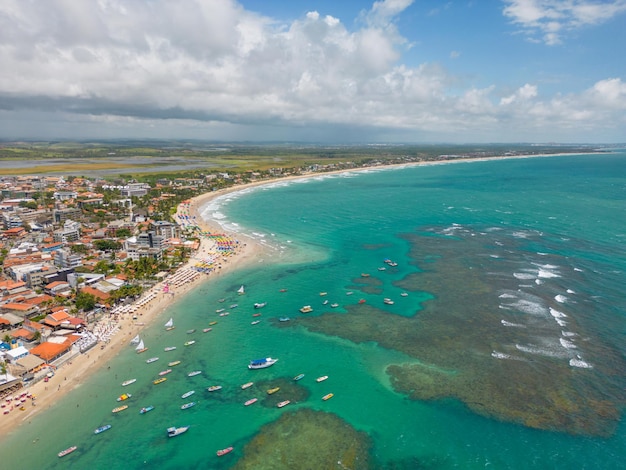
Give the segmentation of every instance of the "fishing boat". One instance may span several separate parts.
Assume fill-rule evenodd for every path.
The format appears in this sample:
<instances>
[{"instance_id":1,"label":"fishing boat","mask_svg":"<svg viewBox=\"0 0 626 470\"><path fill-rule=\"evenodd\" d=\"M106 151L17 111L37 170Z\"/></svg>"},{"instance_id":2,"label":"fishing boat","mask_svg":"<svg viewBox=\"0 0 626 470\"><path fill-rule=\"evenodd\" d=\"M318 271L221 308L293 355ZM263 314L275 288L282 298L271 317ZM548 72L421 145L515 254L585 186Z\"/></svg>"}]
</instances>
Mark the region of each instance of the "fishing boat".
<instances>
[{"instance_id":1,"label":"fishing boat","mask_svg":"<svg viewBox=\"0 0 626 470\"><path fill-rule=\"evenodd\" d=\"M132 397L132 394L121 394L117 399L118 402L124 401Z\"/></svg>"},{"instance_id":2,"label":"fishing boat","mask_svg":"<svg viewBox=\"0 0 626 470\"><path fill-rule=\"evenodd\" d=\"M221 309L217 309L216 312L217 314L218 312L218 314L223 312L226 310L223 308L219 308Z\"/></svg>"},{"instance_id":3,"label":"fishing boat","mask_svg":"<svg viewBox=\"0 0 626 470\"><path fill-rule=\"evenodd\" d=\"M162 371L157 375L162 376L166 375L172 372L172 369L167 369Z\"/></svg>"},{"instance_id":4,"label":"fishing boat","mask_svg":"<svg viewBox=\"0 0 626 470\"><path fill-rule=\"evenodd\" d=\"M154 408L154 406L150 405L149 406L141 408L140 413L141 414L143 414L148 413L148 412L153 410Z\"/></svg>"},{"instance_id":5,"label":"fishing boat","mask_svg":"<svg viewBox=\"0 0 626 470\"><path fill-rule=\"evenodd\" d=\"M184 410L192 407L196 405L196 402L191 402L184 404L181 406L181 410Z\"/></svg>"},{"instance_id":6,"label":"fishing boat","mask_svg":"<svg viewBox=\"0 0 626 470\"><path fill-rule=\"evenodd\" d=\"M275 393L280 390L280 387L274 387L276 388L268 389L266 393L270 395Z\"/></svg>"},{"instance_id":7,"label":"fishing boat","mask_svg":"<svg viewBox=\"0 0 626 470\"><path fill-rule=\"evenodd\" d=\"M259 303L254 303L254 307L255 309L259 309L265 307L267 304L267 302L263 302Z\"/></svg>"},{"instance_id":8,"label":"fishing boat","mask_svg":"<svg viewBox=\"0 0 626 470\"><path fill-rule=\"evenodd\" d=\"M138 379L135 378L127 380L122 383L122 386L127 386L131 384L136 382L136 380Z\"/></svg>"},{"instance_id":9,"label":"fishing boat","mask_svg":"<svg viewBox=\"0 0 626 470\"><path fill-rule=\"evenodd\" d=\"M256 321L252 321L251 324L251 325L255 325L260 323L262 321L260 320L254 320Z\"/></svg>"},{"instance_id":10,"label":"fishing boat","mask_svg":"<svg viewBox=\"0 0 626 470\"><path fill-rule=\"evenodd\" d=\"M331 306L331 308L336 308L340 305L337 303L333 303L329 306Z\"/></svg>"},{"instance_id":11,"label":"fishing boat","mask_svg":"<svg viewBox=\"0 0 626 470\"><path fill-rule=\"evenodd\" d=\"M231 452L234 448L232 446L227 448L219 450L216 453L219 458L220 457L227 454Z\"/></svg>"},{"instance_id":12,"label":"fishing boat","mask_svg":"<svg viewBox=\"0 0 626 470\"><path fill-rule=\"evenodd\" d=\"M334 395L333 393L329 393L325 395L321 399L325 401L333 397Z\"/></svg>"},{"instance_id":13,"label":"fishing boat","mask_svg":"<svg viewBox=\"0 0 626 470\"><path fill-rule=\"evenodd\" d=\"M266 358L252 360L248 366L249 369L259 369L266 368L271 366L279 360L277 359L269 357L268 357Z\"/></svg>"},{"instance_id":14,"label":"fishing boat","mask_svg":"<svg viewBox=\"0 0 626 470\"><path fill-rule=\"evenodd\" d=\"M164 325L166 330L169 331L175 328L173 320L173 318L170 318Z\"/></svg>"},{"instance_id":15,"label":"fishing boat","mask_svg":"<svg viewBox=\"0 0 626 470\"><path fill-rule=\"evenodd\" d=\"M58 457L63 457L73 452L77 449L77 446L72 446L58 453Z\"/></svg>"},{"instance_id":16,"label":"fishing boat","mask_svg":"<svg viewBox=\"0 0 626 470\"><path fill-rule=\"evenodd\" d=\"M292 379L295 381L298 381L302 379L303 377L304 379L305 374L300 374L296 376Z\"/></svg>"},{"instance_id":17,"label":"fishing boat","mask_svg":"<svg viewBox=\"0 0 626 470\"><path fill-rule=\"evenodd\" d=\"M161 378L154 380L153 383L155 385L165 382L168 379L165 377L161 377Z\"/></svg>"},{"instance_id":18,"label":"fishing boat","mask_svg":"<svg viewBox=\"0 0 626 470\"><path fill-rule=\"evenodd\" d=\"M135 345L139 343L140 342L140 338L139 335L136 335L130 342L131 345Z\"/></svg>"},{"instance_id":19,"label":"fishing boat","mask_svg":"<svg viewBox=\"0 0 626 470\"><path fill-rule=\"evenodd\" d=\"M223 388L222 387L221 385L215 385L207 388L208 391L211 392L217 391Z\"/></svg>"},{"instance_id":20,"label":"fishing boat","mask_svg":"<svg viewBox=\"0 0 626 470\"><path fill-rule=\"evenodd\" d=\"M165 346L164 351L168 352L171 351L176 350L176 346L169 346L171 347L166 347Z\"/></svg>"},{"instance_id":21,"label":"fishing boat","mask_svg":"<svg viewBox=\"0 0 626 470\"><path fill-rule=\"evenodd\" d=\"M388 305L393 305L394 303L394 301L389 298L385 298L383 299L383 303L384 303Z\"/></svg>"},{"instance_id":22,"label":"fishing boat","mask_svg":"<svg viewBox=\"0 0 626 470\"><path fill-rule=\"evenodd\" d=\"M282 401L277 404L277 407L280 408L281 408L289 404L290 402L290 400L284 400L286 401Z\"/></svg>"},{"instance_id":23,"label":"fishing boat","mask_svg":"<svg viewBox=\"0 0 626 470\"><path fill-rule=\"evenodd\" d=\"M194 389L181 395L182 400L183 399L187 398L195 393Z\"/></svg>"},{"instance_id":24,"label":"fishing boat","mask_svg":"<svg viewBox=\"0 0 626 470\"><path fill-rule=\"evenodd\" d=\"M180 364L181 362L180 360L176 360L176 361L169 362L168 365L169 367L173 367Z\"/></svg>"},{"instance_id":25,"label":"fishing boat","mask_svg":"<svg viewBox=\"0 0 626 470\"><path fill-rule=\"evenodd\" d=\"M212 328L208 327L210 328L205 328L203 329L203 333L206 333L212 330Z\"/></svg>"},{"instance_id":26,"label":"fishing boat","mask_svg":"<svg viewBox=\"0 0 626 470\"><path fill-rule=\"evenodd\" d=\"M185 341L184 346L189 346L195 344L195 340L191 340L186 342Z\"/></svg>"},{"instance_id":27,"label":"fishing boat","mask_svg":"<svg viewBox=\"0 0 626 470\"><path fill-rule=\"evenodd\" d=\"M160 359L157 357L153 357L146 360L147 365L148 364L158 361Z\"/></svg>"},{"instance_id":28,"label":"fishing boat","mask_svg":"<svg viewBox=\"0 0 626 470\"><path fill-rule=\"evenodd\" d=\"M244 389L246 389L250 387L255 383L253 382L248 382L244 384L241 387L242 391Z\"/></svg>"},{"instance_id":29,"label":"fishing boat","mask_svg":"<svg viewBox=\"0 0 626 470\"><path fill-rule=\"evenodd\" d=\"M190 377L196 376L202 373L202 371L200 370L196 370L188 373L187 376Z\"/></svg>"},{"instance_id":30,"label":"fishing boat","mask_svg":"<svg viewBox=\"0 0 626 470\"><path fill-rule=\"evenodd\" d=\"M316 380L318 382L322 382L328 379L328 376L325 375L325 376L318 377Z\"/></svg>"},{"instance_id":31,"label":"fishing boat","mask_svg":"<svg viewBox=\"0 0 626 470\"><path fill-rule=\"evenodd\" d=\"M189 329L191 330L187 330L186 333L188 334L192 334L197 330L195 329Z\"/></svg>"},{"instance_id":32,"label":"fishing boat","mask_svg":"<svg viewBox=\"0 0 626 470\"><path fill-rule=\"evenodd\" d=\"M109 424L106 425L104 425L94 430L94 434L99 434L110 429L113 426Z\"/></svg>"},{"instance_id":33,"label":"fishing boat","mask_svg":"<svg viewBox=\"0 0 626 470\"><path fill-rule=\"evenodd\" d=\"M239 289L237 291L239 295L243 295L245 292L245 290L244 285L241 285Z\"/></svg>"},{"instance_id":34,"label":"fishing boat","mask_svg":"<svg viewBox=\"0 0 626 470\"><path fill-rule=\"evenodd\" d=\"M171 427L167 428L168 437L174 437L179 435L185 432L189 429L190 426L183 426L181 427Z\"/></svg>"},{"instance_id":35,"label":"fishing boat","mask_svg":"<svg viewBox=\"0 0 626 470\"><path fill-rule=\"evenodd\" d=\"M135 349L136 353L142 353L146 351L149 348L145 347L144 341L140 339Z\"/></svg>"},{"instance_id":36,"label":"fishing boat","mask_svg":"<svg viewBox=\"0 0 626 470\"><path fill-rule=\"evenodd\" d=\"M320 292L320 294L318 295L322 296L326 296L327 294L327 292Z\"/></svg>"},{"instance_id":37,"label":"fishing boat","mask_svg":"<svg viewBox=\"0 0 626 470\"><path fill-rule=\"evenodd\" d=\"M211 326L212 326L218 323L217 321L213 321L208 324Z\"/></svg>"},{"instance_id":38,"label":"fishing boat","mask_svg":"<svg viewBox=\"0 0 626 470\"><path fill-rule=\"evenodd\" d=\"M281 322L286 322L290 321L290 318L288 317L280 317L279 320Z\"/></svg>"},{"instance_id":39,"label":"fishing boat","mask_svg":"<svg viewBox=\"0 0 626 470\"><path fill-rule=\"evenodd\" d=\"M257 398L253 398L248 400L244 403L244 406L249 406L254 403L258 401L258 399Z\"/></svg>"},{"instance_id":40,"label":"fishing boat","mask_svg":"<svg viewBox=\"0 0 626 470\"><path fill-rule=\"evenodd\" d=\"M128 407L128 405L124 405L117 407L112 410L113 413L118 413L127 409Z\"/></svg>"},{"instance_id":41,"label":"fishing boat","mask_svg":"<svg viewBox=\"0 0 626 470\"><path fill-rule=\"evenodd\" d=\"M310 305L306 305L301 308L300 307L300 312L303 313L309 313L313 311L312 307Z\"/></svg>"}]
</instances>

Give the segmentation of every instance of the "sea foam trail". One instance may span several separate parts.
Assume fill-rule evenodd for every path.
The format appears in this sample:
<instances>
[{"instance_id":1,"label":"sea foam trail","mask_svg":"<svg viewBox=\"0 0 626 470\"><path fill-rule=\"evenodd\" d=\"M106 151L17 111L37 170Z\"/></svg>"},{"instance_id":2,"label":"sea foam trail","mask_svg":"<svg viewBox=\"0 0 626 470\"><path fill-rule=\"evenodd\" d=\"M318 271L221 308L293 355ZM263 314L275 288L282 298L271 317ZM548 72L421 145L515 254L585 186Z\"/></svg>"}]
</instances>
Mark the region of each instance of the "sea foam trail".
<instances>
[{"instance_id":1,"label":"sea foam trail","mask_svg":"<svg viewBox=\"0 0 626 470\"><path fill-rule=\"evenodd\" d=\"M562 346L567 349L577 349L577 346L571 341L567 340L563 338L560 338L559 340Z\"/></svg>"},{"instance_id":2,"label":"sea foam trail","mask_svg":"<svg viewBox=\"0 0 626 470\"><path fill-rule=\"evenodd\" d=\"M526 328L526 325L515 323L509 322L505 320L501 320L501 324L505 326L512 327L522 328Z\"/></svg>"},{"instance_id":3,"label":"sea foam trail","mask_svg":"<svg viewBox=\"0 0 626 470\"><path fill-rule=\"evenodd\" d=\"M573 367L590 369L594 367L590 364L578 358L573 358L569 360L569 365Z\"/></svg>"}]
</instances>

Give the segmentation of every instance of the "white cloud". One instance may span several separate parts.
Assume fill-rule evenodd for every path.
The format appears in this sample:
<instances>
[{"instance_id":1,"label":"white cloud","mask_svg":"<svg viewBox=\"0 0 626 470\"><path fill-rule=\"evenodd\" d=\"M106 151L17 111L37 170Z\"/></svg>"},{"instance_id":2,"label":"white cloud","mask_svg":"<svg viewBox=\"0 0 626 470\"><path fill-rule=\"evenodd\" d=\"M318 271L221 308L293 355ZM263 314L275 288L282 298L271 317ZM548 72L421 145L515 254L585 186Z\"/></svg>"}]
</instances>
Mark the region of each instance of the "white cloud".
<instances>
[{"instance_id":1,"label":"white cloud","mask_svg":"<svg viewBox=\"0 0 626 470\"><path fill-rule=\"evenodd\" d=\"M626 12L626 0L503 0L506 5L502 13L529 34L532 39L538 34L542 37L543 42L549 45L554 45L562 43L562 32L571 30L590 25L597 25L609 20L622 13Z\"/></svg>"}]
</instances>

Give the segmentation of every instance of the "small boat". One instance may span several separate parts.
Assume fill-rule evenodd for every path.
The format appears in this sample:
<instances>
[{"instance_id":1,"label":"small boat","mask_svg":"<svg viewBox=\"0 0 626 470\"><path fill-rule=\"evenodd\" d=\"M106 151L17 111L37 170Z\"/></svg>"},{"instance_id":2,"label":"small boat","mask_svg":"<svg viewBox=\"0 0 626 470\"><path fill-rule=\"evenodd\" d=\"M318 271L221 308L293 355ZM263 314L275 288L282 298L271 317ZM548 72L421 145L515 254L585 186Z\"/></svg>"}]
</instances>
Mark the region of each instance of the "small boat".
<instances>
[{"instance_id":1,"label":"small boat","mask_svg":"<svg viewBox=\"0 0 626 470\"><path fill-rule=\"evenodd\" d=\"M112 410L113 413L117 413L126 410L128 407L128 405L124 405L117 407Z\"/></svg>"},{"instance_id":2,"label":"small boat","mask_svg":"<svg viewBox=\"0 0 626 470\"><path fill-rule=\"evenodd\" d=\"M261 313L255 313L251 316L256 317L258 317L262 315Z\"/></svg>"},{"instance_id":3,"label":"small boat","mask_svg":"<svg viewBox=\"0 0 626 470\"><path fill-rule=\"evenodd\" d=\"M222 298L217 300L219 301L217 302L221 303L225 302L226 299L224 298Z\"/></svg>"},{"instance_id":4,"label":"small boat","mask_svg":"<svg viewBox=\"0 0 626 470\"><path fill-rule=\"evenodd\" d=\"M408 293L404 292L400 294L402 297L407 297L408 295Z\"/></svg>"},{"instance_id":5,"label":"small boat","mask_svg":"<svg viewBox=\"0 0 626 470\"><path fill-rule=\"evenodd\" d=\"M155 385L165 382L168 379L165 377L161 377L161 378L154 380L153 383Z\"/></svg>"},{"instance_id":6,"label":"small boat","mask_svg":"<svg viewBox=\"0 0 626 470\"><path fill-rule=\"evenodd\" d=\"M246 389L250 387L255 383L253 382L248 382L244 384L241 387L242 391L244 389Z\"/></svg>"},{"instance_id":7,"label":"small boat","mask_svg":"<svg viewBox=\"0 0 626 470\"><path fill-rule=\"evenodd\" d=\"M168 437L174 437L179 435L185 432L189 429L190 426L183 426L181 427L171 427L167 428Z\"/></svg>"},{"instance_id":8,"label":"small boat","mask_svg":"<svg viewBox=\"0 0 626 470\"><path fill-rule=\"evenodd\" d=\"M227 448L219 450L216 453L219 458L220 457L227 454L231 452L234 448L232 446Z\"/></svg>"},{"instance_id":9,"label":"small boat","mask_svg":"<svg viewBox=\"0 0 626 470\"><path fill-rule=\"evenodd\" d=\"M188 334L192 334L197 330L195 329L189 329L191 330L187 330L186 333Z\"/></svg>"},{"instance_id":10,"label":"small boat","mask_svg":"<svg viewBox=\"0 0 626 470\"><path fill-rule=\"evenodd\" d=\"M328 299L324 300L322 303L323 305L327 305L329 303Z\"/></svg>"},{"instance_id":11,"label":"small boat","mask_svg":"<svg viewBox=\"0 0 626 470\"><path fill-rule=\"evenodd\" d=\"M222 387L221 385L215 385L207 388L208 391L211 392L217 391L223 388Z\"/></svg>"},{"instance_id":12,"label":"small boat","mask_svg":"<svg viewBox=\"0 0 626 470\"><path fill-rule=\"evenodd\" d=\"M253 404L259 400L257 398L253 398L248 400L244 403L244 406L251 406L249 405Z\"/></svg>"},{"instance_id":13,"label":"small boat","mask_svg":"<svg viewBox=\"0 0 626 470\"><path fill-rule=\"evenodd\" d=\"M182 400L183 399L187 398L195 393L195 391L193 390L187 392L182 395L181 396Z\"/></svg>"},{"instance_id":14,"label":"small boat","mask_svg":"<svg viewBox=\"0 0 626 470\"><path fill-rule=\"evenodd\" d=\"M166 375L172 372L172 369L167 369L162 371L157 375L162 376Z\"/></svg>"},{"instance_id":15,"label":"small boat","mask_svg":"<svg viewBox=\"0 0 626 470\"><path fill-rule=\"evenodd\" d=\"M169 367L173 367L180 364L182 362L179 360L175 361L173 361L169 363L168 364Z\"/></svg>"},{"instance_id":16,"label":"small boat","mask_svg":"<svg viewBox=\"0 0 626 470\"><path fill-rule=\"evenodd\" d=\"M278 291L281 293L287 292L287 289L286 288L282 288Z\"/></svg>"},{"instance_id":17,"label":"small boat","mask_svg":"<svg viewBox=\"0 0 626 470\"><path fill-rule=\"evenodd\" d=\"M386 267L380 267L379 266L378 271L385 271L386 269Z\"/></svg>"},{"instance_id":18,"label":"small boat","mask_svg":"<svg viewBox=\"0 0 626 470\"><path fill-rule=\"evenodd\" d=\"M145 347L143 340L140 340L135 349L135 350L137 354L145 352L149 348Z\"/></svg>"},{"instance_id":19,"label":"small boat","mask_svg":"<svg viewBox=\"0 0 626 470\"><path fill-rule=\"evenodd\" d=\"M271 394L270 395L275 393L280 390L280 387L277 387L267 390L267 394Z\"/></svg>"},{"instance_id":20,"label":"small boat","mask_svg":"<svg viewBox=\"0 0 626 470\"><path fill-rule=\"evenodd\" d=\"M58 453L58 457L63 457L73 452L77 449L77 446L72 446Z\"/></svg>"},{"instance_id":21,"label":"small boat","mask_svg":"<svg viewBox=\"0 0 626 470\"><path fill-rule=\"evenodd\" d=\"M195 371L190 372L186 375L189 377L197 376L198 375L202 373L203 372L199 370L195 370Z\"/></svg>"},{"instance_id":22,"label":"small boat","mask_svg":"<svg viewBox=\"0 0 626 470\"><path fill-rule=\"evenodd\" d=\"M165 346L164 351L168 352L171 351L176 350L176 346L169 346L171 347L166 347Z\"/></svg>"},{"instance_id":23,"label":"small boat","mask_svg":"<svg viewBox=\"0 0 626 470\"><path fill-rule=\"evenodd\" d=\"M388 305L393 305L394 303L394 301L389 298L385 298L384 297L383 302Z\"/></svg>"},{"instance_id":24,"label":"small boat","mask_svg":"<svg viewBox=\"0 0 626 470\"><path fill-rule=\"evenodd\" d=\"M228 316L231 313L229 312L225 312L218 314L222 317Z\"/></svg>"},{"instance_id":25,"label":"small boat","mask_svg":"<svg viewBox=\"0 0 626 470\"><path fill-rule=\"evenodd\" d=\"M184 410L192 407L196 405L196 402L191 402L184 404L181 406L181 410Z\"/></svg>"},{"instance_id":26,"label":"small boat","mask_svg":"<svg viewBox=\"0 0 626 470\"><path fill-rule=\"evenodd\" d=\"M328 378L328 376L321 376L316 379L317 382L321 382L327 380Z\"/></svg>"},{"instance_id":27,"label":"small boat","mask_svg":"<svg viewBox=\"0 0 626 470\"><path fill-rule=\"evenodd\" d=\"M370 274L368 273L361 273L361 277L365 278L370 277Z\"/></svg>"},{"instance_id":28,"label":"small boat","mask_svg":"<svg viewBox=\"0 0 626 470\"><path fill-rule=\"evenodd\" d=\"M219 308L221 309L217 309L216 312L217 314L218 312L218 314L223 312L226 310L223 308Z\"/></svg>"},{"instance_id":29,"label":"small boat","mask_svg":"<svg viewBox=\"0 0 626 470\"><path fill-rule=\"evenodd\" d=\"M365 299L361 299L357 302L360 304L362 304L366 303L366 300Z\"/></svg>"},{"instance_id":30,"label":"small boat","mask_svg":"<svg viewBox=\"0 0 626 470\"><path fill-rule=\"evenodd\" d=\"M327 294L327 292L320 292L320 294L318 295L322 296L326 296Z\"/></svg>"},{"instance_id":31,"label":"small boat","mask_svg":"<svg viewBox=\"0 0 626 470\"><path fill-rule=\"evenodd\" d=\"M244 285L241 285L237 292L238 292L238 294L242 295L246 292L245 291Z\"/></svg>"},{"instance_id":32,"label":"small boat","mask_svg":"<svg viewBox=\"0 0 626 470\"><path fill-rule=\"evenodd\" d=\"M146 407L141 408L140 413L140 414L144 414L148 412L153 410L154 408L155 407L151 405Z\"/></svg>"},{"instance_id":33,"label":"small boat","mask_svg":"<svg viewBox=\"0 0 626 470\"><path fill-rule=\"evenodd\" d=\"M251 325L255 325L260 323L262 321L260 320L254 320L256 321L252 321L251 324Z\"/></svg>"},{"instance_id":34,"label":"small boat","mask_svg":"<svg viewBox=\"0 0 626 470\"><path fill-rule=\"evenodd\" d=\"M333 303L329 306L331 306L331 308L336 308L340 305L337 303Z\"/></svg>"},{"instance_id":35,"label":"small boat","mask_svg":"<svg viewBox=\"0 0 626 470\"><path fill-rule=\"evenodd\" d=\"M288 317L280 317L279 320L281 322L286 322L290 321L290 318Z\"/></svg>"},{"instance_id":36,"label":"small boat","mask_svg":"<svg viewBox=\"0 0 626 470\"><path fill-rule=\"evenodd\" d=\"M157 357L153 357L146 360L147 365L148 364L155 362L160 359Z\"/></svg>"},{"instance_id":37,"label":"small boat","mask_svg":"<svg viewBox=\"0 0 626 470\"><path fill-rule=\"evenodd\" d=\"M272 357L269 357L265 358L253 360L252 360L248 366L249 369L260 369L269 367L278 361L278 359L270 358Z\"/></svg>"},{"instance_id":38,"label":"small boat","mask_svg":"<svg viewBox=\"0 0 626 470\"><path fill-rule=\"evenodd\" d=\"M203 333L206 333L212 330L212 328L204 328L203 331Z\"/></svg>"},{"instance_id":39,"label":"small boat","mask_svg":"<svg viewBox=\"0 0 626 470\"><path fill-rule=\"evenodd\" d=\"M110 429L113 426L109 424L106 425L104 425L94 430L94 434L99 434Z\"/></svg>"},{"instance_id":40,"label":"small boat","mask_svg":"<svg viewBox=\"0 0 626 470\"><path fill-rule=\"evenodd\" d=\"M237 308L238 306L238 304L234 303L236 304L231 304L229 308L232 309Z\"/></svg>"},{"instance_id":41,"label":"small boat","mask_svg":"<svg viewBox=\"0 0 626 470\"><path fill-rule=\"evenodd\" d=\"M130 344L133 345L137 345L140 341L140 339L139 335L137 335L131 340Z\"/></svg>"},{"instance_id":42,"label":"small boat","mask_svg":"<svg viewBox=\"0 0 626 470\"><path fill-rule=\"evenodd\" d=\"M212 326L218 323L217 321L213 321L208 324L211 326Z\"/></svg>"},{"instance_id":43,"label":"small boat","mask_svg":"<svg viewBox=\"0 0 626 470\"><path fill-rule=\"evenodd\" d=\"M329 393L327 394L321 398L325 401L333 397L334 395L333 393Z\"/></svg>"},{"instance_id":44,"label":"small boat","mask_svg":"<svg viewBox=\"0 0 626 470\"><path fill-rule=\"evenodd\" d=\"M312 307L310 305L306 305L301 308L300 307L300 312L303 313L309 313L313 311Z\"/></svg>"},{"instance_id":45,"label":"small boat","mask_svg":"<svg viewBox=\"0 0 626 470\"><path fill-rule=\"evenodd\" d=\"M167 331L171 330L175 328L172 317L164 325Z\"/></svg>"},{"instance_id":46,"label":"small boat","mask_svg":"<svg viewBox=\"0 0 626 470\"><path fill-rule=\"evenodd\" d=\"M264 302L260 303L254 303L254 307L255 309L259 309L265 307L267 304L267 302Z\"/></svg>"},{"instance_id":47,"label":"small boat","mask_svg":"<svg viewBox=\"0 0 626 470\"><path fill-rule=\"evenodd\" d=\"M284 400L286 401L282 401L277 404L277 407L280 408L281 408L289 404L290 402L290 400Z\"/></svg>"},{"instance_id":48,"label":"small boat","mask_svg":"<svg viewBox=\"0 0 626 470\"><path fill-rule=\"evenodd\" d=\"M121 394L117 399L118 402L127 400L128 399L132 397L132 394Z\"/></svg>"},{"instance_id":49,"label":"small boat","mask_svg":"<svg viewBox=\"0 0 626 470\"><path fill-rule=\"evenodd\" d=\"M131 384L136 382L136 380L138 379L135 378L127 380L122 383L122 386L127 386Z\"/></svg>"},{"instance_id":50,"label":"small boat","mask_svg":"<svg viewBox=\"0 0 626 470\"><path fill-rule=\"evenodd\" d=\"M188 341L184 343L184 346L189 346L195 344L195 340L190 340L192 341Z\"/></svg>"},{"instance_id":51,"label":"small boat","mask_svg":"<svg viewBox=\"0 0 626 470\"><path fill-rule=\"evenodd\" d=\"M348 291L347 293L346 291L346 295L353 295L353 292L352 291Z\"/></svg>"},{"instance_id":52,"label":"small boat","mask_svg":"<svg viewBox=\"0 0 626 470\"><path fill-rule=\"evenodd\" d=\"M292 379L295 381L298 381L302 379L303 377L304 379L305 374L300 374L296 376Z\"/></svg>"}]
</instances>

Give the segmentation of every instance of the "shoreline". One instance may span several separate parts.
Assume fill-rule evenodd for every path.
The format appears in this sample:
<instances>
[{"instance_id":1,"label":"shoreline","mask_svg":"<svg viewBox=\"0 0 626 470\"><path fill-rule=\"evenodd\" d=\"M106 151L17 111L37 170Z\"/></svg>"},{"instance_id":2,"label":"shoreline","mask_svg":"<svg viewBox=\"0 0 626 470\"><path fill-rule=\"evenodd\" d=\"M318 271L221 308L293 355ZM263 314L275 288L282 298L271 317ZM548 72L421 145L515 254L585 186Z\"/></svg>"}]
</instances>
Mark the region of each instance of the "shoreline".
<instances>
[{"instance_id":1,"label":"shoreline","mask_svg":"<svg viewBox=\"0 0 626 470\"><path fill-rule=\"evenodd\" d=\"M112 321L111 315L100 322L114 328L119 328L102 349L97 348L101 343L86 353L79 353L62 365L48 382L41 381L23 388L20 392L31 392L36 398L36 407L30 402L24 405L26 410L13 409L8 415L0 415L0 440L30 422L31 418L54 406L57 402L98 372L113 358L129 345L132 338L148 327L176 301L202 283L210 281L211 277L226 272L230 272L260 259L266 248L255 240L237 232L228 233L217 223L212 223L201 217L201 211L204 206L213 200L224 195L274 183L351 172L406 168L416 166L424 166L497 160L546 157L552 156L587 155L564 153L565 154L522 155L495 157L466 158L454 160L403 163L352 168L323 172L315 172L269 179L233 186L216 191L204 193L190 199L187 206L189 212L194 218L194 223L203 231L211 233L223 233L228 237L239 240L237 247L232 253L224 254L217 252L215 240L200 236L200 244L198 249L183 266L143 294L139 301L148 295L153 298L137 309L136 313L121 313L117 322ZM193 268L203 257L213 257L218 267L206 275L193 270L196 274L175 287L176 296L165 293L163 287L177 275ZM137 315L137 320L133 320L133 315ZM179 212L184 204L180 204Z\"/></svg>"}]
</instances>

